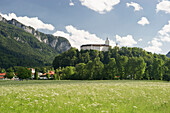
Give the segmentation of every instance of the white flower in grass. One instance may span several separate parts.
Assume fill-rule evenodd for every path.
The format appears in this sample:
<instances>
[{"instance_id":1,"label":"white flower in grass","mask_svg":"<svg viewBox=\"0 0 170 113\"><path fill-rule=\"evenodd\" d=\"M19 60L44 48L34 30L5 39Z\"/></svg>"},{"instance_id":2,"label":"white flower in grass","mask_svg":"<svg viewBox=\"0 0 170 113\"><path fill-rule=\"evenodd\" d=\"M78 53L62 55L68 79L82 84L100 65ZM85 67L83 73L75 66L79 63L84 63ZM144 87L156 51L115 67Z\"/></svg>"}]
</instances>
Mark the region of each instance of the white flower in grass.
<instances>
[{"instance_id":1,"label":"white flower in grass","mask_svg":"<svg viewBox=\"0 0 170 113\"><path fill-rule=\"evenodd\" d=\"M133 108L137 109L137 106L133 106Z\"/></svg>"},{"instance_id":2,"label":"white flower in grass","mask_svg":"<svg viewBox=\"0 0 170 113\"><path fill-rule=\"evenodd\" d=\"M38 103L38 100L35 100L35 103Z\"/></svg>"}]
</instances>

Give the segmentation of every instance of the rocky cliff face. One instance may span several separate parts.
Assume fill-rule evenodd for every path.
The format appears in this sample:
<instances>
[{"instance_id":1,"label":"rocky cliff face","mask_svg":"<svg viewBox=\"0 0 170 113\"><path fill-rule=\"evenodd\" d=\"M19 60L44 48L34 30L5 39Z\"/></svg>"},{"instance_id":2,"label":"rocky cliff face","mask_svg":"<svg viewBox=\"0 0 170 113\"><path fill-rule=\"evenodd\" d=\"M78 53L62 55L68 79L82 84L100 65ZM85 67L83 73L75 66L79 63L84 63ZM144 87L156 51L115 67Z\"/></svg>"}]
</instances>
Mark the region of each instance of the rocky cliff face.
<instances>
[{"instance_id":1,"label":"rocky cliff face","mask_svg":"<svg viewBox=\"0 0 170 113\"><path fill-rule=\"evenodd\" d=\"M71 47L71 46L68 40L62 37L58 37L51 35L47 35L38 31L33 28L29 26L26 26L23 24L14 19L8 21L0 15L0 21L5 22L3 23L8 23L20 28L21 28L25 31L32 34L33 35L41 42L47 44L56 50L60 53L61 53L70 49Z\"/></svg>"},{"instance_id":2,"label":"rocky cliff face","mask_svg":"<svg viewBox=\"0 0 170 113\"><path fill-rule=\"evenodd\" d=\"M7 20L0 15L0 21L3 21L1 22L7 23Z\"/></svg>"}]
</instances>

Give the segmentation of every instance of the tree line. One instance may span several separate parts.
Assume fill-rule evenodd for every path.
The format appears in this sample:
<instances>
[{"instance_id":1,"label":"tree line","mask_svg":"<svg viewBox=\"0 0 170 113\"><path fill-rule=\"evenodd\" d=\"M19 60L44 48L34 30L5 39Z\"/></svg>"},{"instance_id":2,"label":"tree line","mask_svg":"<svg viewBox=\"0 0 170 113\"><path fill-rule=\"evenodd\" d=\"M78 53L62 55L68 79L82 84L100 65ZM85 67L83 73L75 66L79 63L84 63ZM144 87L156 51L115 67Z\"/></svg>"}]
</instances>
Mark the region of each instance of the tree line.
<instances>
[{"instance_id":1,"label":"tree line","mask_svg":"<svg viewBox=\"0 0 170 113\"><path fill-rule=\"evenodd\" d=\"M170 58L166 57L165 55L157 54L152 54L151 52L147 52L143 49L134 47L135 48L125 47L120 48L118 47L113 47L115 48L110 48L107 52L92 50L80 50L80 51L74 48L72 48L69 50L57 56L54 60L52 65L55 69L56 70L56 74L60 79L64 79L85 80L102 80L121 79L125 79L146 80L169 80L170 78Z\"/></svg>"}]
</instances>

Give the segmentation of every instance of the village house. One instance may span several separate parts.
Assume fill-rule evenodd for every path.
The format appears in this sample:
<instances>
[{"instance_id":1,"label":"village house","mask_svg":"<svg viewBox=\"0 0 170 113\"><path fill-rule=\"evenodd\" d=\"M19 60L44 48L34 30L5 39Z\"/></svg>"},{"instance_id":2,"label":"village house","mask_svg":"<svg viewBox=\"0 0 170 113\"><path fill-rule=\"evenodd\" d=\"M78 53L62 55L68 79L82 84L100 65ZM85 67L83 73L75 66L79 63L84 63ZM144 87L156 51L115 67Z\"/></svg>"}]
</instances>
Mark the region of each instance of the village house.
<instances>
[{"instance_id":1,"label":"village house","mask_svg":"<svg viewBox=\"0 0 170 113\"><path fill-rule=\"evenodd\" d=\"M32 77L31 77L33 80L35 73L35 69L33 68L27 68L32 71L31 72Z\"/></svg>"},{"instance_id":2,"label":"village house","mask_svg":"<svg viewBox=\"0 0 170 113\"><path fill-rule=\"evenodd\" d=\"M1 80L6 78L3 77L7 74L5 73L0 73L0 78Z\"/></svg>"},{"instance_id":3,"label":"village house","mask_svg":"<svg viewBox=\"0 0 170 113\"><path fill-rule=\"evenodd\" d=\"M45 74L39 76L40 79L49 79L47 77L47 73L43 73ZM50 74L50 78L53 78L53 75L56 73L53 71L49 71L48 73Z\"/></svg>"}]
</instances>

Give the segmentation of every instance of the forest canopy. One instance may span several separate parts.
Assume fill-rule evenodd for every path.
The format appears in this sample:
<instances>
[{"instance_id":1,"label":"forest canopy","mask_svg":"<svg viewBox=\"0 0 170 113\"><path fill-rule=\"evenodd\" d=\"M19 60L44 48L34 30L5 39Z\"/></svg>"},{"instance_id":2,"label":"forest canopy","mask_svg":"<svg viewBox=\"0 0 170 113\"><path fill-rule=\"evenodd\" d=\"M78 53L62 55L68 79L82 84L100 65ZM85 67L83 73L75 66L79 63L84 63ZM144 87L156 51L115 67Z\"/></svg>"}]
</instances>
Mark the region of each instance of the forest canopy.
<instances>
[{"instance_id":1,"label":"forest canopy","mask_svg":"<svg viewBox=\"0 0 170 113\"><path fill-rule=\"evenodd\" d=\"M149 80L163 80L169 79L170 75L170 58L169 58L164 55L147 52L144 50L140 48L134 47L133 48L127 47L118 48L120 47L115 47L112 49L111 47L107 52L92 50L80 50L73 48L61 54L56 57L55 58L53 62L53 67L59 71L63 70L63 74L60 74L60 78L71 79L84 79L88 80L91 79L95 80L108 79L133 79L140 80L144 79ZM72 74L65 74L65 71L66 67L68 71L73 70ZM71 68L70 70L67 68Z\"/></svg>"}]
</instances>

